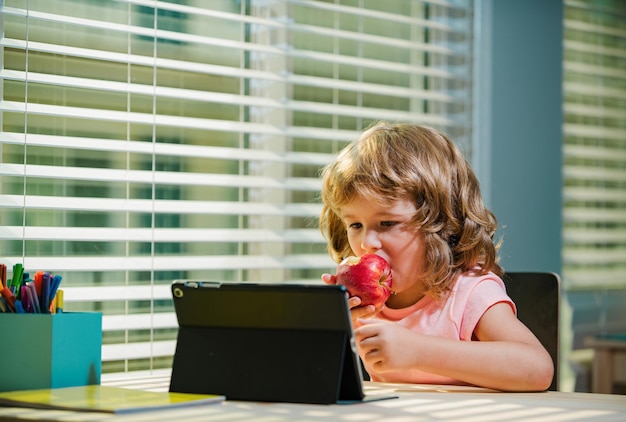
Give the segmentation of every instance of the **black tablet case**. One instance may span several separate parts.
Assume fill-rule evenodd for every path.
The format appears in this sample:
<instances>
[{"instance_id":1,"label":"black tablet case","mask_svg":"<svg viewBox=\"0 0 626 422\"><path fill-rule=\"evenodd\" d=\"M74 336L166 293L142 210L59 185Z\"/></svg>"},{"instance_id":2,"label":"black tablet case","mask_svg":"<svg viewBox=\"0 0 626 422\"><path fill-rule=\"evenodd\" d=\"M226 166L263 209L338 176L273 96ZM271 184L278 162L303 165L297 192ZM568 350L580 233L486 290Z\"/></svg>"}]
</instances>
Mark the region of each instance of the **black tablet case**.
<instances>
[{"instance_id":1,"label":"black tablet case","mask_svg":"<svg viewBox=\"0 0 626 422\"><path fill-rule=\"evenodd\" d=\"M352 336L352 329L345 290L342 286L201 282L176 280L172 285L172 293L179 326L177 344L173 362L170 392L222 394L228 400L271 401L326 404L361 401L364 397L360 364Z\"/></svg>"}]
</instances>

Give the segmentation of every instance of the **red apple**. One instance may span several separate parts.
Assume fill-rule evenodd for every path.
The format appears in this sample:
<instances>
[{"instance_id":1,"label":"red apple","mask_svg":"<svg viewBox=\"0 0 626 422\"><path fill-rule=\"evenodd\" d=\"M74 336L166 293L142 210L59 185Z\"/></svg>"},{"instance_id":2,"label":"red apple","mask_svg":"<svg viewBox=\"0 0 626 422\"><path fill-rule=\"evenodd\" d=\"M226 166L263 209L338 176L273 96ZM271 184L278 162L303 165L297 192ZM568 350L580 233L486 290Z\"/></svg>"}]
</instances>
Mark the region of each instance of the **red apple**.
<instances>
[{"instance_id":1,"label":"red apple","mask_svg":"<svg viewBox=\"0 0 626 422\"><path fill-rule=\"evenodd\" d=\"M350 296L358 296L361 300L361 306L373 305L378 309L385 303L391 294L392 278L391 269L388 262L383 258L374 254L366 254L359 257L353 256L346 258L338 265L336 275L336 284L345 286Z\"/></svg>"}]
</instances>

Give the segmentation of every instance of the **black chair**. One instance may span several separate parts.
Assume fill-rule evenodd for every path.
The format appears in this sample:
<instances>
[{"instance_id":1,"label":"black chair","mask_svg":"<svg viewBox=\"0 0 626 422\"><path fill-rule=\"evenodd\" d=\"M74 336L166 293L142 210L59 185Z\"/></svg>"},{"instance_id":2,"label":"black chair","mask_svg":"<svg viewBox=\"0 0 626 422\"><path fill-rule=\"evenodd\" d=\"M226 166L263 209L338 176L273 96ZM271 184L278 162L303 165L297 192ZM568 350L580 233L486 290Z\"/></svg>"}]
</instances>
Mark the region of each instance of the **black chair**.
<instances>
[{"instance_id":1,"label":"black chair","mask_svg":"<svg viewBox=\"0 0 626 422\"><path fill-rule=\"evenodd\" d=\"M555 371L552 383L548 390L557 391L559 384L559 361L560 289L560 278L556 273L546 272L506 272L503 278L508 294L515 303L518 311L518 319L530 329L551 355L554 365Z\"/></svg>"}]
</instances>

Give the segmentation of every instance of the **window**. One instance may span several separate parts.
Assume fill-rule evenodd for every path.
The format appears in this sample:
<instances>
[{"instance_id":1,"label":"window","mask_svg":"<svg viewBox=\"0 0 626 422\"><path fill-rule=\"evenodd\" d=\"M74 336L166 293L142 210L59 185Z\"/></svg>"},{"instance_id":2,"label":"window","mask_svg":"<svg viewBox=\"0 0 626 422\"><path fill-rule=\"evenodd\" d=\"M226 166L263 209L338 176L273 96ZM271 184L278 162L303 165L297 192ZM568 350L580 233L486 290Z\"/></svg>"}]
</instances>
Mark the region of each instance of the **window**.
<instances>
[{"instance_id":1,"label":"window","mask_svg":"<svg viewBox=\"0 0 626 422\"><path fill-rule=\"evenodd\" d=\"M364 127L378 119L401 120L431 125L449 133L470 155L472 14L469 1L344 0L328 1L276 0L272 1L194 0L162 1L34 0L5 0L2 10L0 179L0 261L9 267L22 262L27 271L47 270L63 277L67 310L103 312L103 372L113 372L170 367L177 329L168 287L174 279L318 283L321 274L334 268L317 227L319 169Z\"/></svg>"},{"instance_id":2,"label":"window","mask_svg":"<svg viewBox=\"0 0 626 422\"><path fill-rule=\"evenodd\" d=\"M624 287L626 278L626 48L626 4L620 1L575 1L565 0L564 79L564 183L564 286L570 289Z\"/></svg>"}]
</instances>

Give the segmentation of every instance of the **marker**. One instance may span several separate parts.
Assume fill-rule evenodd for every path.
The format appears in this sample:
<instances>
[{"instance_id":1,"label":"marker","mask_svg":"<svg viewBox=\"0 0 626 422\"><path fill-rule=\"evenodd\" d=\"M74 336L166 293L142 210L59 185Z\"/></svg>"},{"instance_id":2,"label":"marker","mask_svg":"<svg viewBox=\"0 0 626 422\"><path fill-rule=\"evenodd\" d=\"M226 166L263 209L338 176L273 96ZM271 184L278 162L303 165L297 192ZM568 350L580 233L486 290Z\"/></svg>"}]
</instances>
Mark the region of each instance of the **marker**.
<instances>
[{"instance_id":1,"label":"marker","mask_svg":"<svg viewBox=\"0 0 626 422\"><path fill-rule=\"evenodd\" d=\"M16 298L20 299L21 301L21 289L28 280L29 282L29 273L25 272L23 272L23 274L21 278L21 283L20 281L19 286L16 286Z\"/></svg>"},{"instance_id":2,"label":"marker","mask_svg":"<svg viewBox=\"0 0 626 422\"><path fill-rule=\"evenodd\" d=\"M57 300L56 295L52 301L51 300L50 309L50 313L53 314L57 313L56 311L57 307L56 309L57 304Z\"/></svg>"},{"instance_id":3,"label":"marker","mask_svg":"<svg viewBox=\"0 0 626 422\"><path fill-rule=\"evenodd\" d=\"M49 296L51 302L52 301L56 295L56 293L62 280L62 277L58 275L54 275L54 276L51 280L51 285L50 292Z\"/></svg>"},{"instance_id":4,"label":"marker","mask_svg":"<svg viewBox=\"0 0 626 422\"><path fill-rule=\"evenodd\" d=\"M29 301L33 309L34 314L35 313L40 313L41 311L40 307L37 293L36 288L34 282L30 281L25 284L28 288L29 297Z\"/></svg>"},{"instance_id":5,"label":"marker","mask_svg":"<svg viewBox=\"0 0 626 422\"><path fill-rule=\"evenodd\" d=\"M0 293L4 299L5 302L8 307L12 312L16 312L15 305L15 298L11 291L10 291L8 287L4 287L0 292Z\"/></svg>"},{"instance_id":6,"label":"marker","mask_svg":"<svg viewBox=\"0 0 626 422\"><path fill-rule=\"evenodd\" d=\"M50 300L49 296L50 292L50 274L47 272L45 272L42 277L42 283L40 299L41 313L50 313L49 306L50 308Z\"/></svg>"},{"instance_id":7,"label":"marker","mask_svg":"<svg viewBox=\"0 0 626 422\"><path fill-rule=\"evenodd\" d=\"M34 281L34 284L38 298L41 297L42 284L43 280L44 273L43 271L39 271L35 273Z\"/></svg>"},{"instance_id":8,"label":"marker","mask_svg":"<svg viewBox=\"0 0 626 422\"><path fill-rule=\"evenodd\" d=\"M0 264L0 289L4 287L7 287L7 268L5 264Z\"/></svg>"},{"instance_id":9,"label":"marker","mask_svg":"<svg viewBox=\"0 0 626 422\"><path fill-rule=\"evenodd\" d=\"M30 313L34 312L33 307L31 304L30 298L29 291L28 287L26 285L22 285L20 293L20 299L25 312Z\"/></svg>"},{"instance_id":10,"label":"marker","mask_svg":"<svg viewBox=\"0 0 626 422\"><path fill-rule=\"evenodd\" d=\"M16 313L25 313L25 311L23 307L22 303L20 300L16 300L14 304L16 311Z\"/></svg>"},{"instance_id":11,"label":"marker","mask_svg":"<svg viewBox=\"0 0 626 422\"><path fill-rule=\"evenodd\" d=\"M16 263L13 267L13 276L11 281L7 287L8 287L13 291L11 292L16 292L19 287L21 285L23 274L23 268L22 264L18 263Z\"/></svg>"},{"instance_id":12,"label":"marker","mask_svg":"<svg viewBox=\"0 0 626 422\"><path fill-rule=\"evenodd\" d=\"M57 290L56 299L56 313L63 313L64 305L64 293L62 289Z\"/></svg>"}]
</instances>

